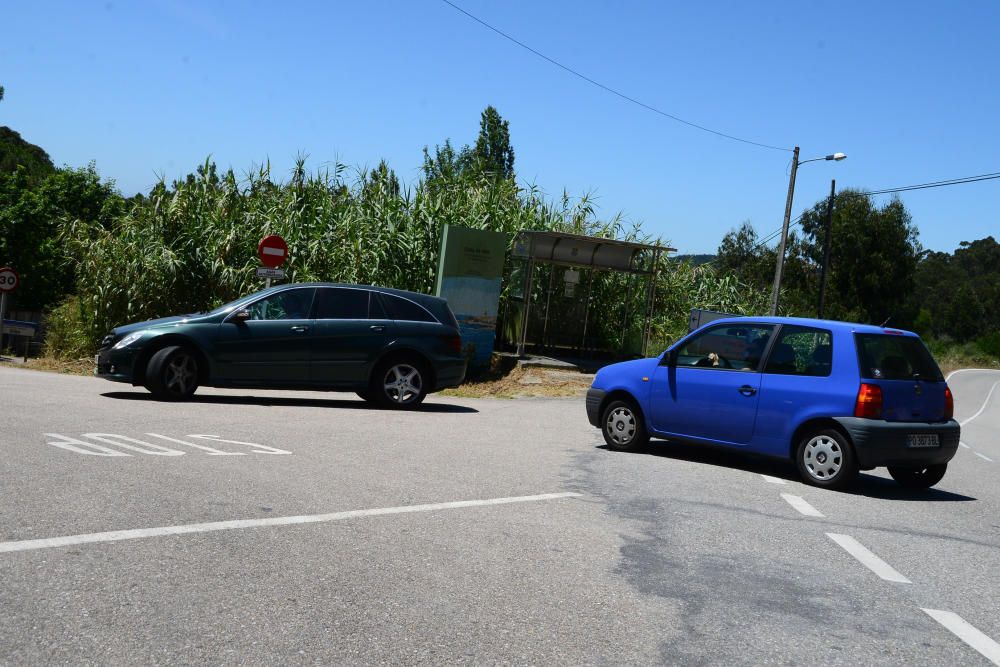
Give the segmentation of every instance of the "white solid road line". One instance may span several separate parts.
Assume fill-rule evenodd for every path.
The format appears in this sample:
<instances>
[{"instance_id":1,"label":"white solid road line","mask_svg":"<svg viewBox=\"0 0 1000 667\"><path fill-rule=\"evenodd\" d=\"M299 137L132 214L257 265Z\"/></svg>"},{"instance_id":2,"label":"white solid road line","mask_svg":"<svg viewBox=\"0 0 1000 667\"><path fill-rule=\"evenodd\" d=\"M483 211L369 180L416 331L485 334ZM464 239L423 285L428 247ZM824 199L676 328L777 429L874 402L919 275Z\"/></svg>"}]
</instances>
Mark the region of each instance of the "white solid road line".
<instances>
[{"instance_id":1,"label":"white solid road line","mask_svg":"<svg viewBox=\"0 0 1000 667\"><path fill-rule=\"evenodd\" d=\"M973 452L975 455L988 462L992 462L994 461L990 458L978 452Z\"/></svg>"},{"instance_id":2,"label":"white solid road line","mask_svg":"<svg viewBox=\"0 0 1000 667\"><path fill-rule=\"evenodd\" d=\"M953 612L923 608L921 609L995 665L1000 665L1000 644L983 633Z\"/></svg>"},{"instance_id":3,"label":"white solid road line","mask_svg":"<svg viewBox=\"0 0 1000 667\"><path fill-rule=\"evenodd\" d=\"M780 485L786 484L785 480L768 475L764 474L761 474L764 480L770 483L775 484L782 484Z\"/></svg>"},{"instance_id":4,"label":"white solid road line","mask_svg":"<svg viewBox=\"0 0 1000 667\"><path fill-rule=\"evenodd\" d=\"M995 382L991 388L981 408L973 415L964 421L960 422L960 426L964 426L979 416L985 410L989 403L991 397L998 386L1000 386L1000 382Z\"/></svg>"},{"instance_id":5,"label":"white solid road line","mask_svg":"<svg viewBox=\"0 0 1000 667\"><path fill-rule=\"evenodd\" d=\"M1000 372L1000 370L996 369L988 369L968 368L963 369L958 369L953 371L946 376L945 381L950 381L951 377L958 373L975 372L994 372L992 373Z\"/></svg>"},{"instance_id":6,"label":"white solid road line","mask_svg":"<svg viewBox=\"0 0 1000 667\"><path fill-rule=\"evenodd\" d=\"M825 516L801 497L784 493L780 496L787 501L791 506L805 516L817 517L821 518Z\"/></svg>"},{"instance_id":7,"label":"white solid road line","mask_svg":"<svg viewBox=\"0 0 1000 667\"><path fill-rule=\"evenodd\" d=\"M100 543L172 535L209 532L238 529L328 522L356 518L396 514L412 513L550 500L577 497L583 494L569 492L526 496L462 501L338 512L326 514L223 521L207 523L125 530L18 541L0 542L0 553L41 549L89 543Z\"/></svg>"},{"instance_id":8,"label":"white solid road line","mask_svg":"<svg viewBox=\"0 0 1000 667\"><path fill-rule=\"evenodd\" d=\"M913 583L851 536L832 533L825 534L843 548L851 555L877 575L884 580L901 583Z\"/></svg>"}]
</instances>

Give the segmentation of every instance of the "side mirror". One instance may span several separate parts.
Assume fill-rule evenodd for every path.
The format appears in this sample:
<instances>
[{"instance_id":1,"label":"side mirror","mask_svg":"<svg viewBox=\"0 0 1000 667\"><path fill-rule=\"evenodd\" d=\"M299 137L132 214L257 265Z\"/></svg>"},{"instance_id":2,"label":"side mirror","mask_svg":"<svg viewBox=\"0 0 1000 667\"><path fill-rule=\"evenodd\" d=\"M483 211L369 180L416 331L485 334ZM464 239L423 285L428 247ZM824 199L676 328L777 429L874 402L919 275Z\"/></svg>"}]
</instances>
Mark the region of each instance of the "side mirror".
<instances>
[{"instance_id":1,"label":"side mirror","mask_svg":"<svg viewBox=\"0 0 1000 667\"><path fill-rule=\"evenodd\" d=\"M240 325L250 319L251 315L248 310L243 309L235 312L230 320Z\"/></svg>"}]
</instances>

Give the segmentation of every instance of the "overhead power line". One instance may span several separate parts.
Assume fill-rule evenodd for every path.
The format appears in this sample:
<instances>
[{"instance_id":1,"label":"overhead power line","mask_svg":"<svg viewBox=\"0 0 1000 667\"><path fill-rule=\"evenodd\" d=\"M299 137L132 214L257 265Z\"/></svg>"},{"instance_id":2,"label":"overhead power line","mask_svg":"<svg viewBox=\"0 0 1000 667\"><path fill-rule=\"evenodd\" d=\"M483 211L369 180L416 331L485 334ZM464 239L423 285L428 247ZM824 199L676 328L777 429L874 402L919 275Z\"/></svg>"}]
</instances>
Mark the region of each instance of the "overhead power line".
<instances>
[{"instance_id":1,"label":"overhead power line","mask_svg":"<svg viewBox=\"0 0 1000 667\"><path fill-rule=\"evenodd\" d=\"M945 180L920 184L862 192L859 194L870 195L875 195L893 193L913 190L934 188L976 182L1000 178L1000 172Z\"/></svg>"},{"instance_id":2,"label":"overhead power line","mask_svg":"<svg viewBox=\"0 0 1000 667\"><path fill-rule=\"evenodd\" d=\"M444 3L497 34L526 50L569 73L599 88L620 98L654 113L699 130L732 140L764 148L781 151L792 152L792 149L758 142L742 138L715 130L684 119L652 106L597 81L559 62L511 36L472 14L449 0L442 0Z\"/></svg>"}]
</instances>

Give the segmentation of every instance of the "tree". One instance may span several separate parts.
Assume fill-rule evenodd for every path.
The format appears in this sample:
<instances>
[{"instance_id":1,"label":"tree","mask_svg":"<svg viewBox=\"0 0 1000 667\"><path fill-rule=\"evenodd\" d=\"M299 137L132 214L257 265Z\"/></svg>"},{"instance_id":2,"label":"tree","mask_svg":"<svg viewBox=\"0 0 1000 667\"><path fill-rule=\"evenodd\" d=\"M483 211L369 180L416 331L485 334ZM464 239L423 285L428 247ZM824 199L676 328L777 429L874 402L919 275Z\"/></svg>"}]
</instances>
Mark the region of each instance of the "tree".
<instances>
[{"instance_id":1,"label":"tree","mask_svg":"<svg viewBox=\"0 0 1000 667\"><path fill-rule=\"evenodd\" d=\"M738 229L732 230L725 235L717 251L717 256L714 263L721 274L733 273L741 282L761 288L765 288L773 278L776 251L761 243L756 232L749 221L744 221Z\"/></svg>"},{"instance_id":2,"label":"tree","mask_svg":"<svg viewBox=\"0 0 1000 667\"><path fill-rule=\"evenodd\" d=\"M20 166L24 168L31 182L36 183L55 170L54 166L48 154L40 147L24 140L19 133L6 126L0 126L0 173L12 173Z\"/></svg>"},{"instance_id":3,"label":"tree","mask_svg":"<svg viewBox=\"0 0 1000 667\"><path fill-rule=\"evenodd\" d=\"M514 177L514 152L510 143L509 122L503 119L493 106L489 106L481 113L480 132L475 145L471 153L472 167L479 172L506 179Z\"/></svg>"},{"instance_id":4,"label":"tree","mask_svg":"<svg viewBox=\"0 0 1000 667\"><path fill-rule=\"evenodd\" d=\"M510 143L509 122L503 119L494 107L488 106L481 114L480 131L474 147L466 145L456 152L449 139L445 141L444 145L435 147L434 156L425 146L423 170L426 181L433 191L442 183L451 183L461 179L489 178L512 179L514 175L514 152Z\"/></svg>"},{"instance_id":5,"label":"tree","mask_svg":"<svg viewBox=\"0 0 1000 667\"><path fill-rule=\"evenodd\" d=\"M835 198L831 237L831 265L828 270L828 314L833 317L879 324L887 320L897 326L910 326L917 315L909 298L913 290L918 260L922 251L910 214L898 197L881 207L876 206L870 197L858 191L847 189L837 194ZM801 216L801 225L805 238L797 257L800 263L810 263L818 267L822 261L828 200L818 202Z\"/></svg>"},{"instance_id":6,"label":"tree","mask_svg":"<svg viewBox=\"0 0 1000 667\"><path fill-rule=\"evenodd\" d=\"M18 306L28 309L44 309L74 290L74 265L67 256L60 236L65 226L78 220L93 225L93 229L108 229L124 209L124 201L110 182L103 182L91 164L88 168L56 170L37 183L33 183L24 167L19 167L12 173L0 173L0 265L11 265L18 270L23 283L17 294Z\"/></svg>"}]
</instances>

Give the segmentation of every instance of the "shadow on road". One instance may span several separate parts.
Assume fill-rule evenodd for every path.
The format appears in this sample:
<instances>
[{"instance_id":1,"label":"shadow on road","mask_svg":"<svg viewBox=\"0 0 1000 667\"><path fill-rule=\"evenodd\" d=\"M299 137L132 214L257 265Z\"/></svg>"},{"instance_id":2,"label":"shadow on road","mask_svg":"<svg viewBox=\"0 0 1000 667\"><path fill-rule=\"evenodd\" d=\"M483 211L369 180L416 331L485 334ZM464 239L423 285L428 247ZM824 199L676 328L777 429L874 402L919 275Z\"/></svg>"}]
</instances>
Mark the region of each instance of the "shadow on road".
<instances>
[{"instance_id":1,"label":"shadow on road","mask_svg":"<svg viewBox=\"0 0 1000 667\"><path fill-rule=\"evenodd\" d=\"M357 400L299 398L279 397L212 395L195 395L185 401L185 403L274 406L331 408L356 409L378 411L395 411L388 408L384 408L368 402ZM479 413L475 408L450 404L424 402L415 409L403 411L421 413ZM121 400L159 402L150 394L138 392L105 392L100 396Z\"/></svg>"},{"instance_id":2,"label":"shadow on road","mask_svg":"<svg viewBox=\"0 0 1000 667\"><path fill-rule=\"evenodd\" d=\"M698 445L675 441L652 440L645 450L633 453L619 452L604 444L597 447L611 452L626 454L641 454L747 471L767 475L788 481L801 482L796 466L790 461L775 459L751 453L703 445ZM887 500L946 502L978 500L975 498L934 488L921 490L907 489L893 480L862 473L853 485L839 492L843 493Z\"/></svg>"},{"instance_id":3,"label":"shadow on road","mask_svg":"<svg viewBox=\"0 0 1000 667\"><path fill-rule=\"evenodd\" d=\"M844 493L888 500L931 501L944 502L953 501L975 501L977 498L942 490L937 488L923 489L908 489L892 480L863 473L855 484L848 488L843 490ZM942 483L947 483L947 475Z\"/></svg>"}]
</instances>

